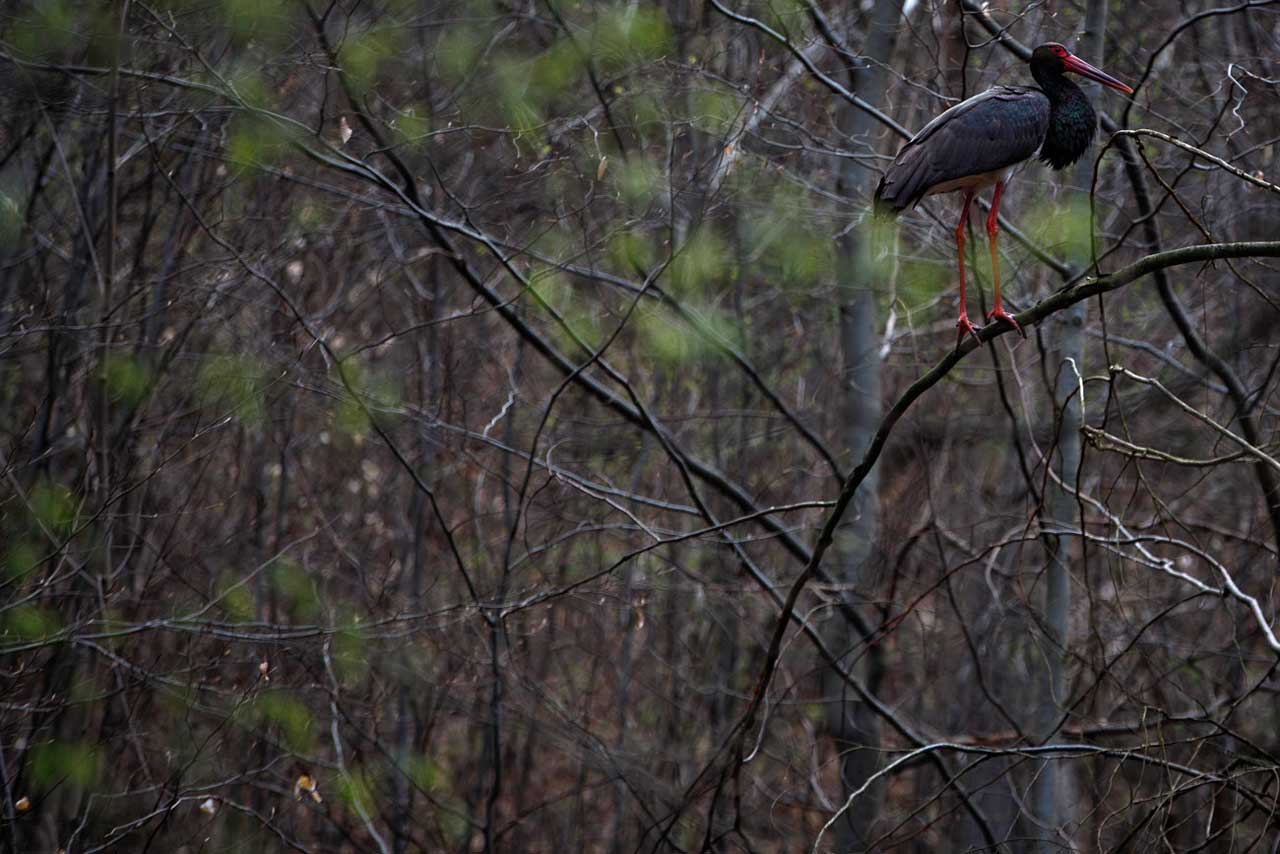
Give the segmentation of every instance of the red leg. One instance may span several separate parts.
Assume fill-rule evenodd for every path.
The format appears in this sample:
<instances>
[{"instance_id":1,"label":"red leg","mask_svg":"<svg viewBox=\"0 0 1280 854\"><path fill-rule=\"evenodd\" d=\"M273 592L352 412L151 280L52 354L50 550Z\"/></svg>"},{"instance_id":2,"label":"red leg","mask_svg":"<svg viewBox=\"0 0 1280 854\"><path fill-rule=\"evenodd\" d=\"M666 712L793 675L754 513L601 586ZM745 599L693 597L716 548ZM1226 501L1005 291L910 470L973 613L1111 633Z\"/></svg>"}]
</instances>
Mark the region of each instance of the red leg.
<instances>
[{"instance_id":1,"label":"red leg","mask_svg":"<svg viewBox=\"0 0 1280 854\"><path fill-rule=\"evenodd\" d=\"M988 320L994 319L1008 323L1016 330L1025 337L1025 334L1013 316L1004 311L1001 303L1000 286L999 258L997 238L998 234L998 210L1004 187L1004 181L998 181L995 186L987 222L991 260L994 297L993 309L987 315Z\"/></svg>"},{"instance_id":2,"label":"red leg","mask_svg":"<svg viewBox=\"0 0 1280 854\"><path fill-rule=\"evenodd\" d=\"M971 205L974 195L973 190L966 190L960 219L955 231L959 276L959 314L956 325L958 330L957 339L957 348L963 340L966 334L972 335L977 338L976 329L967 317L967 308L965 290L965 275L964 260L965 230Z\"/></svg>"}]
</instances>

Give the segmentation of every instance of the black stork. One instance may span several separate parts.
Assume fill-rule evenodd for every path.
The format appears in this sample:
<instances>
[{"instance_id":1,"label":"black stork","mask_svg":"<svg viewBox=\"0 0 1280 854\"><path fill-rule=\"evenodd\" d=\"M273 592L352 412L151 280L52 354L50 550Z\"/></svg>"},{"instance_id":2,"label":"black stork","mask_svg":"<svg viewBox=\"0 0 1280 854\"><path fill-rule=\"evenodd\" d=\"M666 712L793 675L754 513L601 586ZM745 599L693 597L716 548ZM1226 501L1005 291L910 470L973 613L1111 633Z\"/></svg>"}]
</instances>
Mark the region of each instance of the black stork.
<instances>
[{"instance_id":1,"label":"black stork","mask_svg":"<svg viewBox=\"0 0 1280 854\"><path fill-rule=\"evenodd\" d=\"M1076 73L1131 95L1133 89L1070 53L1059 43L1046 43L1034 49L1030 61L1031 74L1040 87L996 86L953 106L932 120L902 148L876 187L874 203L875 214L892 216L918 203L924 196L958 191L964 194L963 208L955 233L958 255L960 304L957 347L967 333L976 336L976 327L968 320L965 300L964 233L972 200L979 191L994 185L987 225L992 266L994 305L986 319L1005 322L1022 332L1014 318L1001 307L996 218L1004 188L1016 166L1036 154L1055 170L1076 162L1085 152L1096 130L1096 118L1089 100L1076 84L1064 76L1066 72Z\"/></svg>"}]
</instances>

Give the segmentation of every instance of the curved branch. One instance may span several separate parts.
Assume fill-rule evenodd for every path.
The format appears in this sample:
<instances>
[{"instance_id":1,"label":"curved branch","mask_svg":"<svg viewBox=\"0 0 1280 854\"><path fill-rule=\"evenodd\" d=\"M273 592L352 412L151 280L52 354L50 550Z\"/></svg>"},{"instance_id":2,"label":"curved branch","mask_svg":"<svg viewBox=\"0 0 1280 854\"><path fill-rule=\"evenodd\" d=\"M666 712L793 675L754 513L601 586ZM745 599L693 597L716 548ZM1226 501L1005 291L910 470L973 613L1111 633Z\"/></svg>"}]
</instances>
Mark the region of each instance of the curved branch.
<instances>
[{"instance_id":1,"label":"curved branch","mask_svg":"<svg viewBox=\"0 0 1280 854\"><path fill-rule=\"evenodd\" d=\"M1236 407L1245 438L1254 445L1261 445L1256 416L1251 410L1250 395L1237 375L1225 361L1209 348L1191 323L1181 302L1159 266L1150 271L1155 272L1158 295L1193 356L1223 383ZM1102 114L1100 118L1102 127L1115 136L1113 140L1123 156L1125 172L1134 190L1135 200L1149 246L1159 251L1160 239L1152 214L1155 210L1139 159L1132 144L1134 132L1124 129L1108 115ZM1030 58L1030 49L1006 33L991 17L985 6L973 0L961 0L962 9L972 16L1012 53L1024 59ZM1280 548L1280 482L1268 467L1258 466L1255 471L1277 543ZM1176 36L1186 26L1178 26L1170 37ZM1252 4L1247 4L1229 11L1239 11ZM1127 122L1128 108L1122 116ZM1186 143L1174 143L1187 149ZM1151 258L1164 254L1158 251Z\"/></svg>"},{"instance_id":2,"label":"curved branch","mask_svg":"<svg viewBox=\"0 0 1280 854\"><path fill-rule=\"evenodd\" d=\"M818 574L825 554L833 542L835 532L858 489L875 464L895 425L917 399L941 380L970 352L981 344L967 337L957 349L951 352L907 388L884 417L862 459L848 477L834 506L824 523L804 570L792 585L772 637L763 669L741 727L743 733L750 731L778 662L786 629L799 596L811 578ZM1035 324L1078 302L1120 288L1156 271L1175 266L1227 258L1262 257L1280 257L1280 240L1190 246L1149 255L1115 272L1081 281L1054 294L1014 318L1022 328ZM984 343L1011 331L1009 326L987 325L976 336Z\"/></svg>"}]
</instances>

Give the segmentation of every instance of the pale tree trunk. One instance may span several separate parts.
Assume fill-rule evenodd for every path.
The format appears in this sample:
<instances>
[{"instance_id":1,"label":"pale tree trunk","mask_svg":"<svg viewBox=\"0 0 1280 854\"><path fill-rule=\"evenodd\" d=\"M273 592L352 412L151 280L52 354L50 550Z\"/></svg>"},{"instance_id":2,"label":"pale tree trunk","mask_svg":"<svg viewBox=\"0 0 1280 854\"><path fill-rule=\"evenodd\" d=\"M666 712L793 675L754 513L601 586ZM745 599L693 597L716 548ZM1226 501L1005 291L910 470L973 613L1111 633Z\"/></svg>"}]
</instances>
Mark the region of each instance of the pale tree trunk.
<instances>
[{"instance_id":1,"label":"pale tree trunk","mask_svg":"<svg viewBox=\"0 0 1280 854\"><path fill-rule=\"evenodd\" d=\"M851 465L863 455L881 417L881 383L876 326L876 285L866 258L868 248L860 229L851 229L836 248L840 291L839 324L841 352L841 406L842 437ZM824 687L830 698L825 722L840 754L842 797L861 786L880 766L880 721L872 710L854 696L844 681L828 672ZM837 535L835 545L837 594L856 607L859 591L865 592L871 585L879 527L878 476L874 469L865 481ZM873 105L880 105L886 85L884 66L891 61L901 16L902 0L875 4L861 54L867 59L864 67L852 73L853 90ZM846 619L834 620L827 631L830 647L869 688L875 692L883 668L879 648L863 650L864 639ZM837 850L846 852L866 850L874 837L871 827L880 810L883 792L877 785L855 802L836 826ZM851 158L841 161L837 190L845 197L868 191L873 175ZM867 113L845 103L839 117L841 130L855 143L870 139L875 126Z\"/></svg>"},{"instance_id":2,"label":"pale tree trunk","mask_svg":"<svg viewBox=\"0 0 1280 854\"><path fill-rule=\"evenodd\" d=\"M1062 413L1056 438L1059 455L1056 461L1063 488L1051 488L1048 495L1048 524L1056 529L1075 528L1079 509L1075 495L1081 452L1083 416L1081 378L1085 373L1083 363L1086 302L1079 303L1059 315L1052 329L1051 363L1058 366L1053 411ZM1068 697L1067 663L1068 621L1070 609L1070 572L1080 543L1073 537L1051 537L1043 607L1047 672L1037 704L1036 733L1041 742L1052 743ZM1050 760L1039 770L1034 789L1034 812L1040 827L1041 851L1061 852L1074 817L1071 806L1074 801L1065 763ZM1101 67L1104 63L1106 4L1103 0L1088 0L1084 32L1076 52L1087 61ZM1072 180L1082 198L1090 185L1094 160L1087 155L1077 164ZM1090 262L1085 248L1078 257L1071 258L1072 265L1081 269ZM1085 91L1096 98L1098 85L1088 83Z\"/></svg>"}]
</instances>

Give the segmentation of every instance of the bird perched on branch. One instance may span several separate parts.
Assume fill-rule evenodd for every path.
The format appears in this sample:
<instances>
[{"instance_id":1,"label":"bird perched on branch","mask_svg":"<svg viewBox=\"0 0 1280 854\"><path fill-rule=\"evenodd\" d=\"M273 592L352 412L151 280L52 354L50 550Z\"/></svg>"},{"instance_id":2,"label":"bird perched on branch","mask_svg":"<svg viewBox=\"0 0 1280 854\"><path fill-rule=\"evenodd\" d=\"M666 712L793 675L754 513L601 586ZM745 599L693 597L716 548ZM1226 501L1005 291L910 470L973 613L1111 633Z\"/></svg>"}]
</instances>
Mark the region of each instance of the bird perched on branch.
<instances>
[{"instance_id":1,"label":"bird perched on branch","mask_svg":"<svg viewBox=\"0 0 1280 854\"><path fill-rule=\"evenodd\" d=\"M966 334L976 335L976 328L968 319L965 302L964 231L973 197L982 190L994 185L987 225L992 266L994 305L986 319L1004 322L1021 332L1016 320L1001 305L997 239L997 217L1004 186L1017 166L1035 155L1056 170L1074 163L1084 154L1096 130L1096 117L1088 98L1065 74L1070 71L1131 95L1132 88L1070 53L1061 44L1047 43L1035 48L1030 59L1031 73L1039 87L996 86L953 106L932 120L901 149L875 189L874 204L875 215L892 217L931 194L963 192L963 208L955 233L958 254L960 303L957 346Z\"/></svg>"}]
</instances>

